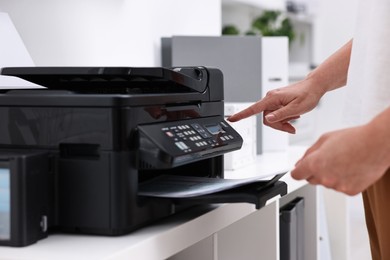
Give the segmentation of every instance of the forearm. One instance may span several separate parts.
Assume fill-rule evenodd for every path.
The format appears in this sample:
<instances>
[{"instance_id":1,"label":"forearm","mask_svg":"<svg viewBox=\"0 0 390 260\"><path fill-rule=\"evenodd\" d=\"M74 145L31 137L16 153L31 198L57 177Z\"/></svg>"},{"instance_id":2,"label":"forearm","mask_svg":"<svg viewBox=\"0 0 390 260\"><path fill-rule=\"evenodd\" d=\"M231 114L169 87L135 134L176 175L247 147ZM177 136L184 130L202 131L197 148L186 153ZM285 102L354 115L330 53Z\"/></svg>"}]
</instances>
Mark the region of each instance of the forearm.
<instances>
[{"instance_id":1,"label":"forearm","mask_svg":"<svg viewBox=\"0 0 390 260\"><path fill-rule=\"evenodd\" d=\"M312 86L323 95L327 92L346 85L348 71L351 53L352 45L352 40L351 40L343 46L327 59L307 76L304 80L310 81Z\"/></svg>"},{"instance_id":2,"label":"forearm","mask_svg":"<svg viewBox=\"0 0 390 260\"><path fill-rule=\"evenodd\" d=\"M373 149L371 152L376 154L380 158L383 163L385 167L390 168L390 128L389 130L390 124L390 106L370 121L366 126L367 131L370 140L367 141L373 142Z\"/></svg>"}]
</instances>

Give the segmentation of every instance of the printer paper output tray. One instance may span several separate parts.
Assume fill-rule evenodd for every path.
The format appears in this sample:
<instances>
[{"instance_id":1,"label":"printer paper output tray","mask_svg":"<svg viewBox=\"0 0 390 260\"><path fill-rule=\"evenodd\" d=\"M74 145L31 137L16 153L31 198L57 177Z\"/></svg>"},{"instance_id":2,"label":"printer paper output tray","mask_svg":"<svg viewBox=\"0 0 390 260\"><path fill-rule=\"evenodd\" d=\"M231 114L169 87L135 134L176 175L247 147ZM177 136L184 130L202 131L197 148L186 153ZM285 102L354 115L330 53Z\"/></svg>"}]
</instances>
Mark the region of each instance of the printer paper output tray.
<instances>
[{"instance_id":1,"label":"printer paper output tray","mask_svg":"<svg viewBox=\"0 0 390 260\"><path fill-rule=\"evenodd\" d=\"M248 203L255 204L256 209L263 207L268 200L278 195L283 196L287 193L287 184L279 180L285 173L275 175L271 180L258 180L254 179L238 180L213 179L205 178L179 177L171 176L167 176L155 181L150 181L140 185L139 195L142 197L148 197L172 200L175 204L180 205L218 204L219 203ZM189 187L187 193L185 190Z\"/></svg>"}]
</instances>

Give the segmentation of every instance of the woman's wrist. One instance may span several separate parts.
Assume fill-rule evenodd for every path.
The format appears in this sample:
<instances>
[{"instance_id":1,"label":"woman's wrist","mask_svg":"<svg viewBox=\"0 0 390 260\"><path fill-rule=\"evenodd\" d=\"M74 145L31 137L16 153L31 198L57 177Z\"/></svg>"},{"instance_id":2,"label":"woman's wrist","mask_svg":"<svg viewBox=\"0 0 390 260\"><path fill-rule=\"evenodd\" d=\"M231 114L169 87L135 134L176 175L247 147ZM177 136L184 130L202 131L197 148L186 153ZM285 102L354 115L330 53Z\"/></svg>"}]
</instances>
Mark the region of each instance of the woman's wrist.
<instances>
[{"instance_id":1,"label":"woman's wrist","mask_svg":"<svg viewBox=\"0 0 390 260\"><path fill-rule=\"evenodd\" d=\"M328 87L326 83L322 80L321 81L321 77L317 76L318 74L314 71L310 73L309 73L305 79L303 80L307 83L305 85L309 86L310 88L310 92L315 93L318 97L318 99L322 98L322 96L324 96L328 90Z\"/></svg>"}]
</instances>

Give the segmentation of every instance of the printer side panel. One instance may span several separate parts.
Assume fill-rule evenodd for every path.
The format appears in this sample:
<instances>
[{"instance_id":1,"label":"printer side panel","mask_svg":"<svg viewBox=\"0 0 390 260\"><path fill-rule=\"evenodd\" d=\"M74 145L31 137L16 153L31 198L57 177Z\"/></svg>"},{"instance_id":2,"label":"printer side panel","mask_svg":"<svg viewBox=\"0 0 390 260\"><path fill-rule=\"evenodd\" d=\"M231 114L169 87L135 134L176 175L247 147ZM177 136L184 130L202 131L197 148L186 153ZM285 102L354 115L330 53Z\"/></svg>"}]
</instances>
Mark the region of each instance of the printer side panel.
<instances>
[{"instance_id":1,"label":"printer side panel","mask_svg":"<svg viewBox=\"0 0 390 260\"><path fill-rule=\"evenodd\" d=\"M7 146L43 149L58 150L62 144L72 144L72 147L63 146L64 152L68 151L76 154L77 144L84 144L99 145L98 150L108 150L112 149L112 128L113 121L112 116L112 112L110 108L93 108L87 107L83 108L71 107L56 107L0 106L0 115L4 123L0 124L0 147ZM89 149L85 150L86 156L88 156ZM84 153L80 148L78 153Z\"/></svg>"}]
</instances>

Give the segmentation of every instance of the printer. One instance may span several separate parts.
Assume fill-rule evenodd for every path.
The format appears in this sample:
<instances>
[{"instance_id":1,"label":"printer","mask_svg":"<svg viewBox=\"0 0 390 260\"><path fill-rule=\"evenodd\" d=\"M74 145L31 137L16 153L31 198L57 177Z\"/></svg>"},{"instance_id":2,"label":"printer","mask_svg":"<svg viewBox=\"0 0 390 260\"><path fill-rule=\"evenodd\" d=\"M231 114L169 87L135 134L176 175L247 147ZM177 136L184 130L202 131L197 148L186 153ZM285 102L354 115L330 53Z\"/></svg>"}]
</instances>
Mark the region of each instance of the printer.
<instances>
[{"instance_id":1,"label":"printer","mask_svg":"<svg viewBox=\"0 0 390 260\"><path fill-rule=\"evenodd\" d=\"M15 246L27 246L45 237L51 232L67 232L115 236L128 233L151 222L174 213L187 205L228 202L251 202L261 207L267 198L286 193L286 185L279 181L271 185L274 189L262 189L263 182L247 188L233 191L236 195L224 192L191 199L166 199L138 196L138 188L140 184L162 175L195 176L205 178L223 178L223 154L241 148L242 138L224 119L223 86L223 75L219 69L202 67L164 68L159 67L143 68L117 67L11 67L1 69L2 76L15 76L42 86L42 88L0 89L0 245Z\"/></svg>"}]
</instances>

